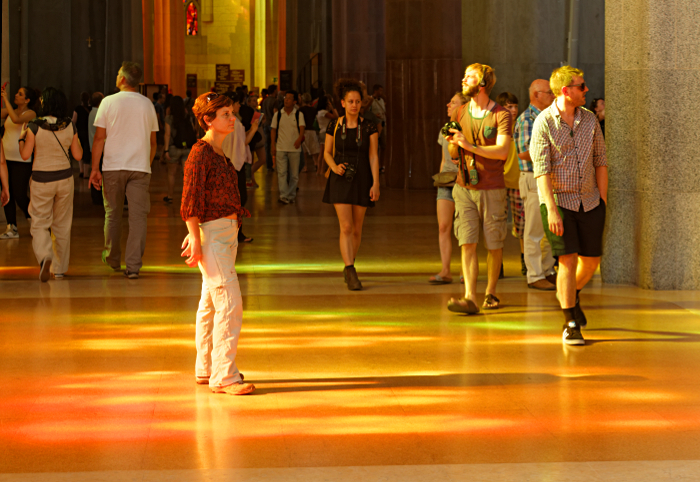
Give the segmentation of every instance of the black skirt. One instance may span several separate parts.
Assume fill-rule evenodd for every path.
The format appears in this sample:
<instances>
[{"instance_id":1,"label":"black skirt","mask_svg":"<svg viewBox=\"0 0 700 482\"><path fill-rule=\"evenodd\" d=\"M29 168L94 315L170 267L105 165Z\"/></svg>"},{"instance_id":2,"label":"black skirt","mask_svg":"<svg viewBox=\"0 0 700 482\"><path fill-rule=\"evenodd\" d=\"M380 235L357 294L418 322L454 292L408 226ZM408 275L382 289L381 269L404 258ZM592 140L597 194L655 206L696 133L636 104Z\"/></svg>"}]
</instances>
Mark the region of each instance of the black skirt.
<instances>
[{"instance_id":1,"label":"black skirt","mask_svg":"<svg viewBox=\"0 0 700 482\"><path fill-rule=\"evenodd\" d=\"M347 129L346 140L341 139L340 128L336 134L336 150L335 163L341 164L346 162L353 165L356 170L353 180L349 182L345 176L339 176L331 170L323 197L323 203L334 204L348 204L366 207L374 207L375 203L370 200L370 190L374 182L369 161L369 136L377 131L365 119L362 124L363 132L361 145L357 147L356 134L356 129ZM327 132L331 132L329 123L329 128Z\"/></svg>"}]
</instances>

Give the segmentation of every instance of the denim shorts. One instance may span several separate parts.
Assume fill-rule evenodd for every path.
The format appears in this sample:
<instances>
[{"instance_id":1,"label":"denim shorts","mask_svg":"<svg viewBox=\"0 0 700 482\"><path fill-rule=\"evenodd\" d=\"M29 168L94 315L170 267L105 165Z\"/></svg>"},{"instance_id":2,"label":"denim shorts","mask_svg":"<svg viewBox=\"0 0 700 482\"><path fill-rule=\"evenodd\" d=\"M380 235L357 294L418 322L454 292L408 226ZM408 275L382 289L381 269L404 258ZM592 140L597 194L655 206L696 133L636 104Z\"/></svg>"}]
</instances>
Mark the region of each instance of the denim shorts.
<instances>
[{"instance_id":1,"label":"denim shorts","mask_svg":"<svg viewBox=\"0 0 700 482\"><path fill-rule=\"evenodd\" d=\"M438 187L437 196L437 200L445 200L449 201L454 202L453 195L452 196L453 187Z\"/></svg>"}]
</instances>

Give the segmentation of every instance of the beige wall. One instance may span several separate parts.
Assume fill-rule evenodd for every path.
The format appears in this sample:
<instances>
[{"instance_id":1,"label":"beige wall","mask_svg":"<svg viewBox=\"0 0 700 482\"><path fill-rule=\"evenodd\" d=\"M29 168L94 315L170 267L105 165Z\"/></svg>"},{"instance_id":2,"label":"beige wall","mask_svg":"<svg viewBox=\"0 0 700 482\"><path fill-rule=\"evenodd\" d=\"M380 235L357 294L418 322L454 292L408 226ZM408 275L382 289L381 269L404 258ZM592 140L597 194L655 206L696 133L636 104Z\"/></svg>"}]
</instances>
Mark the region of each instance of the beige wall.
<instances>
[{"instance_id":1,"label":"beige wall","mask_svg":"<svg viewBox=\"0 0 700 482\"><path fill-rule=\"evenodd\" d=\"M232 69L245 69L245 84L253 85L253 72L251 71L253 48L251 44L251 3L256 0L219 0L207 1L200 1L199 24L199 36L185 36L185 70L187 74L197 74L199 94L209 90L215 80L215 64L230 64Z\"/></svg>"}]
</instances>

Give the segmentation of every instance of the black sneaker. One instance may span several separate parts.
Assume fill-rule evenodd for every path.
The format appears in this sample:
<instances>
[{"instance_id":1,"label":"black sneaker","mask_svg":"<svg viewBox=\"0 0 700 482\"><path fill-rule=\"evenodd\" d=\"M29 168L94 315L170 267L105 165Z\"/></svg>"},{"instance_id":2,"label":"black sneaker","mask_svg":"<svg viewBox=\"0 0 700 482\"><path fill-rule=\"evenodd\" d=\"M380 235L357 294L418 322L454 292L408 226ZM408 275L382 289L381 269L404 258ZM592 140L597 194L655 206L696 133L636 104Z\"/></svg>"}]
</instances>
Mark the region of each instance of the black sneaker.
<instances>
[{"instance_id":1,"label":"black sneaker","mask_svg":"<svg viewBox=\"0 0 700 482\"><path fill-rule=\"evenodd\" d=\"M279 198L278 201L278 203L287 205L288 203L289 205L289 200L288 200L285 198Z\"/></svg>"},{"instance_id":2,"label":"black sneaker","mask_svg":"<svg viewBox=\"0 0 700 482\"><path fill-rule=\"evenodd\" d=\"M577 296L575 307L574 305L574 314L576 323L581 327L586 327L587 323L587 320L580 306L579 300Z\"/></svg>"},{"instance_id":3,"label":"black sneaker","mask_svg":"<svg viewBox=\"0 0 700 482\"><path fill-rule=\"evenodd\" d=\"M563 325L563 330L562 339L564 344L569 345L585 345L585 341L581 333L580 328L575 321L571 321Z\"/></svg>"},{"instance_id":4,"label":"black sneaker","mask_svg":"<svg viewBox=\"0 0 700 482\"><path fill-rule=\"evenodd\" d=\"M124 272L124 276L130 279L134 280L139 278L139 273L137 272L130 272L126 270Z\"/></svg>"},{"instance_id":5,"label":"black sneaker","mask_svg":"<svg viewBox=\"0 0 700 482\"><path fill-rule=\"evenodd\" d=\"M527 269L523 255L521 255L521 274L524 276L528 275L527 274Z\"/></svg>"}]
</instances>

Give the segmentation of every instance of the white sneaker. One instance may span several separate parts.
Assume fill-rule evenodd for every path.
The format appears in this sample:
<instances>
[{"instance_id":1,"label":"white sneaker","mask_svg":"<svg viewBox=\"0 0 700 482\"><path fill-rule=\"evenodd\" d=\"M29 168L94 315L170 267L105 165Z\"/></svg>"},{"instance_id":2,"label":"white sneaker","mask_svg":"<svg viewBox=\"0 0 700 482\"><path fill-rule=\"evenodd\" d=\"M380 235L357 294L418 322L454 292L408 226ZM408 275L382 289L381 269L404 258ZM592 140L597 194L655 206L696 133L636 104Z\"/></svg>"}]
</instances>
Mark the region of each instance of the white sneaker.
<instances>
[{"instance_id":1,"label":"white sneaker","mask_svg":"<svg viewBox=\"0 0 700 482\"><path fill-rule=\"evenodd\" d=\"M17 230L17 226L15 225L8 224L6 232L1 235L0 234L0 239L14 239L19 238L19 235Z\"/></svg>"}]
</instances>

